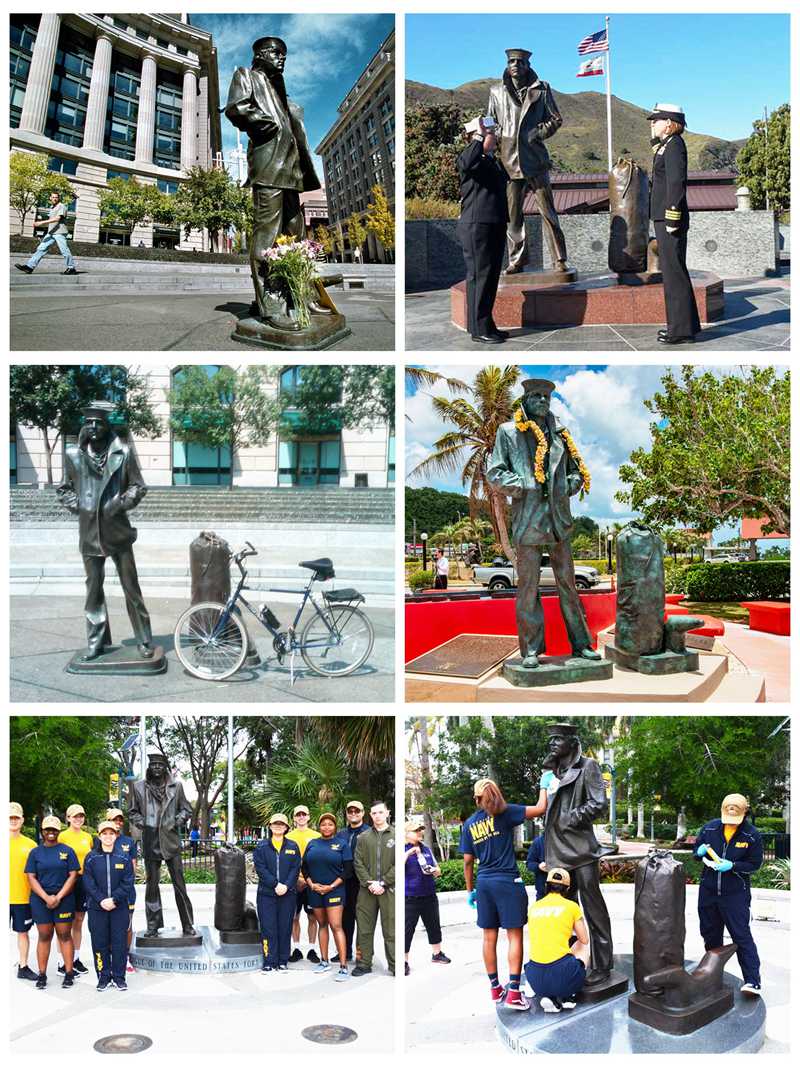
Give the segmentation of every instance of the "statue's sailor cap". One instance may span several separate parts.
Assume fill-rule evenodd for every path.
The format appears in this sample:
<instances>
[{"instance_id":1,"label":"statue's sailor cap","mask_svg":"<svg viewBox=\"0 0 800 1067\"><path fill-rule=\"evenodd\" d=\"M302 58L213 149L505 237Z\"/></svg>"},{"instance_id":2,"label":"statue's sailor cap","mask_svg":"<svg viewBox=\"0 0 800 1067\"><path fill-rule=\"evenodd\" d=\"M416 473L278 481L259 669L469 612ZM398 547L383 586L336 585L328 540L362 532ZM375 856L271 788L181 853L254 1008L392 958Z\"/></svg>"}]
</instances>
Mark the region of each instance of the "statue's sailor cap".
<instances>
[{"instance_id":1,"label":"statue's sailor cap","mask_svg":"<svg viewBox=\"0 0 800 1067\"><path fill-rule=\"evenodd\" d=\"M266 36L256 40L253 44L252 49L254 54L258 53L263 48L269 44L274 43L281 47L285 54L288 50L286 44L281 38L274 36Z\"/></svg>"},{"instance_id":2,"label":"statue's sailor cap","mask_svg":"<svg viewBox=\"0 0 800 1067\"><path fill-rule=\"evenodd\" d=\"M525 393L534 392L547 394L549 396L556 388L555 383L550 380L533 378L523 381L522 385Z\"/></svg>"},{"instance_id":3,"label":"statue's sailor cap","mask_svg":"<svg viewBox=\"0 0 800 1067\"><path fill-rule=\"evenodd\" d=\"M651 113L647 117L649 122L658 119L666 119L674 121L682 125L686 126L686 117L683 108L679 105L672 103L657 103Z\"/></svg>"},{"instance_id":4,"label":"statue's sailor cap","mask_svg":"<svg viewBox=\"0 0 800 1067\"><path fill-rule=\"evenodd\" d=\"M92 418L101 418L108 421L115 410L115 405L105 400L97 400L92 402L81 411L85 419Z\"/></svg>"},{"instance_id":5,"label":"statue's sailor cap","mask_svg":"<svg viewBox=\"0 0 800 1067\"><path fill-rule=\"evenodd\" d=\"M547 724L547 731L550 736L557 736L576 737L578 728L574 724L559 722Z\"/></svg>"},{"instance_id":6,"label":"statue's sailor cap","mask_svg":"<svg viewBox=\"0 0 800 1067\"><path fill-rule=\"evenodd\" d=\"M508 60L515 59L520 59L529 60L532 54L530 51L520 48L505 49Z\"/></svg>"}]
</instances>

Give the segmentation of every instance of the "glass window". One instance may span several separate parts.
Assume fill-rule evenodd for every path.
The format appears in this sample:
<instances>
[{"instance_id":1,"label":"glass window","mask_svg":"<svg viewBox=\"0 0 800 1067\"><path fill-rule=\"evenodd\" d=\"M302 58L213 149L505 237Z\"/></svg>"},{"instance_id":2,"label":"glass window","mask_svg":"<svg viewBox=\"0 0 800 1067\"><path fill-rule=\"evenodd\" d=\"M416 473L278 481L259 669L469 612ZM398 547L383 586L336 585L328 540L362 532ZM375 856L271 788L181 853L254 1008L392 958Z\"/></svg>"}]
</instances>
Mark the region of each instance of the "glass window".
<instances>
[{"instance_id":1,"label":"glass window","mask_svg":"<svg viewBox=\"0 0 800 1067\"><path fill-rule=\"evenodd\" d=\"M77 171L77 160L72 160L57 156L52 156L48 158L48 170L69 175L75 175Z\"/></svg>"},{"instance_id":2,"label":"glass window","mask_svg":"<svg viewBox=\"0 0 800 1067\"><path fill-rule=\"evenodd\" d=\"M174 196L177 193L180 183L163 179L157 179L157 186L160 191Z\"/></svg>"},{"instance_id":3,"label":"glass window","mask_svg":"<svg viewBox=\"0 0 800 1067\"><path fill-rule=\"evenodd\" d=\"M231 461L230 448L226 446L217 448L184 442L173 438L173 485L231 485ZM217 365L207 365L202 368L210 378L221 368ZM180 368L173 373L173 384L178 384L184 372Z\"/></svg>"},{"instance_id":4,"label":"glass window","mask_svg":"<svg viewBox=\"0 0 800 1067\"><path fill-rule=\"evenodd\" d=\"M395 445L396 439L394 434L390 434L388 445L387 468L387 481L389 485L395 485L395 472L396 468L395 457Z\"/></svg>"},{"instance_id":5,"label":"glass window","mask_svg":"<svg viewBox=\"0 0 800 1067\"><path fill-rule=\"evenodd\" d=\"M293 441L280 441L279 446L279 474L278 479L279 485L291 486L296 484L297 472L297 443Z\"/></svg>"}]
</instances>

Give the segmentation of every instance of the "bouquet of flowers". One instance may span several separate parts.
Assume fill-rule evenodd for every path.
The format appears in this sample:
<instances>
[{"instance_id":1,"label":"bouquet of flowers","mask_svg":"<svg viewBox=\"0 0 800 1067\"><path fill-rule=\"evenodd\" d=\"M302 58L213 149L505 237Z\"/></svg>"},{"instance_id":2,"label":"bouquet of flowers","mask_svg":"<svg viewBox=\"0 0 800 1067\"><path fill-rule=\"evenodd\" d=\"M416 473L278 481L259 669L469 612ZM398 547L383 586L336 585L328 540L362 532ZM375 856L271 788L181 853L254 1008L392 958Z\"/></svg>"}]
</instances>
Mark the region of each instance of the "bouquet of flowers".
<instances>
[{"instance_id":1,"label":"bouquet of flowers","mask_svg":"<svg viewBox=\"0 0 800 1067\"><path fill-rule=\"evenodd\" d=\"M280 235L275 246L263 252L267 273L267 283L273 283L286 289L297 314L297 319L301 328L307 328L310 324L309 305L312 299L316 260L323 248L319 243L306 239L300 240L289 235Z\"/></svg>"}]
</instances>

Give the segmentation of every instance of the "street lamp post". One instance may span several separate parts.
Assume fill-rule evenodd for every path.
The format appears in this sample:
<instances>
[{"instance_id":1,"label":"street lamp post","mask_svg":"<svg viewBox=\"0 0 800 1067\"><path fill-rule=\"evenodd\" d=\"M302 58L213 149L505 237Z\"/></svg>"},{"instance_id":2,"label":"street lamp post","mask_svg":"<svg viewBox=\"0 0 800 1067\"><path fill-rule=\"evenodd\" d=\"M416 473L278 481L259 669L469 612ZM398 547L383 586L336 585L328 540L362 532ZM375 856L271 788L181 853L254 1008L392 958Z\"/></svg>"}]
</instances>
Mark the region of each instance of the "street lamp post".
<instances>
[{"instance_id":1,"label":"street lamp post","mask_svg":"<svg viewBox=\"0 0 800 1067\"><path fill-rule=\"evenodd\" d=\"M234 819L234 779L233 726L233 715L228 715L228 792L227 815L227 840L229 844L235 844Z\"/></svg>"},{"instance_id":2,"label":"street lamp post","mask_svg":"<svg viewBox=\"0 0 800 1067\"><path fill-rule=\"evenodd\" d=\"M427 546L428 534L424 531L420 536L422 543L422 569L424 572L427 568Z\"/></svg>"}]
</instances>

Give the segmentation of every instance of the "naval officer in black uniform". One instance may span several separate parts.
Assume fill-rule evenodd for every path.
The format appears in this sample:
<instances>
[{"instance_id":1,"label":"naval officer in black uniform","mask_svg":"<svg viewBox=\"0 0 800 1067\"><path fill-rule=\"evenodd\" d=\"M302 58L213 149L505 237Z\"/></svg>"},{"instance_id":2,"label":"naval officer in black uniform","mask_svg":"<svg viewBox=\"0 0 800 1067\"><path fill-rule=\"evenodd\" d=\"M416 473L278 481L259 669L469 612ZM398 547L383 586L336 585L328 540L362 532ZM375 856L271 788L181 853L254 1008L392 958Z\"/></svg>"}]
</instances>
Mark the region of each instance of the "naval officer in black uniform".
<instances>
[{"instance_id":1,"label":"naval officer in black uniform","mask_svg":"<svg viewBox=\"0 0 800 1067\"><path fill-rule=\"evenodd\" d=\"M493 121L477 118L464 125L469 144L458 158L461 212L457 230L467 268L466 287L469 332L475 343L496 344L504 342L509 334L497 329L492 316L504 256L508 215L506 192L508 175L495 157L496 140Z\"/></svg>"},{"instance_id":2,"label":"naval officer in black uniform","mask_svg":"<svg viewBox=\"0 0 800 1067\"><path fill-rule=\"evenodd\" d=\"M658 104L648 117L651 127L651 143L654 153L650 205L650 217L654 224L665 297L667 328L658 332L658 343L666 345L693 343L701 328L696 302L686 264L686 255L689 218L687 203L687 150L682 136L685 126L685 114L680 106L672 104Z\"/></svg>"}]
</instances>

